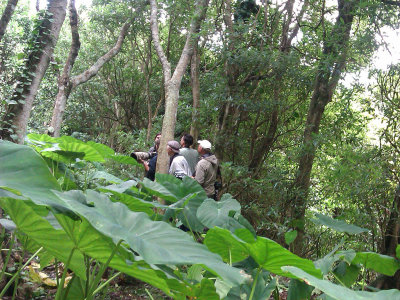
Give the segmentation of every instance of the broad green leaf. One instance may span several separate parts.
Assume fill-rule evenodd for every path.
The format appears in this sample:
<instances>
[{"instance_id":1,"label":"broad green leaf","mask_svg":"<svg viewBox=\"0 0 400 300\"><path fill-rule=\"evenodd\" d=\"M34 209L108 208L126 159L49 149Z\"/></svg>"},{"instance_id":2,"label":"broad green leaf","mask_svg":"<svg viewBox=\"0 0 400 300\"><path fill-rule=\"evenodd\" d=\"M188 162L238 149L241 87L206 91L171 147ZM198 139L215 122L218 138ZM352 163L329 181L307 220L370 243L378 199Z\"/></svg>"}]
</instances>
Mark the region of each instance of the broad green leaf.
<instances>
[{"instance_id":1,"label":"broad green leaf","mask_svg":"<svg viewBox=\"0 0 400 300\"><path fill-rule=\"evenodd\" d=\"M90 180L95 179L103 179L107 182L119 184L123 183L123 181L117 177L107 172L103 171L97 171L93 173L89 176L89 178Z\"/></svg>"},{"instance_id":2,"label":"broad green leaf","mask_svg":"<svg viewBox=\"0 0 400 300\"><path fill-rule=\"evenodd\" d=\"M56 207L60 205L60 201L51 190L61 191L61 188L56 179L51 174L47 165L40 155L31 148L26 146L20 145L5 141L0 141L0 186L4 186L18 191L36 203L43 204ZM0 189L0 196L2 195L2 191Z\"/></svg>"},{"instance_id":3,"label":"broad green leaf","mask_svg":"<svg viewBox=\"0 0 400 300\"><path fill-rule=\"evenodd\" d=\"M257 236L257 240L245 244L252 258L262 267L272 273L283 276L289 277L293 277L290 273L284 272L280 269L284 266L295 266L300 268L317 277L322 277L320 270L316 269L312 261L301 258L281 246L277 243L267 238ZM241 229L234 233L241 239L242 234L245 239L246 237L244 233L246 230Z\"/></svg>"},{"instance_id":4,"label":"broad green leaf","mask_svg":"<svg viewBox=\"0 0 400 300\"><path fill-rule=\"evenodd\" d=\"M220 201L216 201L212 199L206 199L200 206L197 211L197 218L207 227L211 228L217 226L231 230L233 232L237 229L244 227L238 221L231 217L235 212L240 212L241 207L239 203L228 194L225 194Z\"/></svg>"},{"instance_id":5,"label":"broad green leaf","mask_svg":"<svg viewBox=\"0 0 400 300\"><path fill-rule=\"evenodd\" d=\"M196 280L197 282L201 282L203 278L202 274L204 270L204 268L200 265L192 265L188 270L187 278L190 280Z\"/></svg>"},{"instance_id":6,"label":"broad green leaf","mask_svg":"<svg viewBox=\"0 0 400 300\"><path fill-rule=\"evenodd\" d=\"M61 261L66 262L72 250L75 246L63 230L56 230L47 220L35 213L35 211L22 200L18 200L10 198L0 197L1 206L15 223L18 229L39 245L43 246L45 249ZM81 278L85 278L84 261L82 253L78 251L75 251L70 264L69 268L78 274Z\"/></svg>"},{"instance_id":7,"label":"broad green leaf","mask_svg":"<svg viewBox=\"0 0 400 300\"><path fill-rule=\"evenodd\" d=\"M144 201L135 197L131 196L130 195L116 192L112 192L112 195L110 199L114 202L120 202L124 204L132 211L139 212L143 212L150 216L154 214L153 210L151 209L155 206L152 203Z\"/></svg>"},{"instance_id":8,"label":"broad green leaf","mask_svg":"<svg viewBox=\"0 0 400 300\"><path fill-rule=\"evenodd\" d=\"M136 161L136 160L131 157L123 155L111 155L107 157L107 158L123 164L125 164L137 166L142 166L141 164Z\"/></svg>"},{"instance_id":9,"label":"broad green leaf","mask_svg":"<svg viewBox=\"0 0 400 300\"><path fill-rule=\"evenodd\" d=\"M318 214L315 214L316 218L311 220L314 224L319 225L323 225L328 227L336 231L341 232L345 232L351 234L358 234L370 231L367 229L363 228L350 224L349 224L342 220L339 220L331 218L331 217L320 214L316 213Z\"/></svg>"},{"instance_id":10,"label":"broad green leaf","mask_svg":"<svg viewBox=\"0 0 400 300\"><path fill-rule=\"evenodd\" d=\"M292 278L290 281L289 286L287 298L287 300L306 300L311 299L311 294L314 289L313 287L308 285L302 281L301 280Z\"/></svg>"},{"instance_id":11,"label":"broad green leaf","mask_svg":"<svg viewBox=\"0 0 400 300\"><path fill-rule=\"evenodd\" d=\"M171 202L176 202L181 199L191 194L197 193L198 196L204 198L202 199L207 199L206 193L202 187L193 179L188 177L184 177L183 180L178 179L171 175L167 174L156 174L156 181L152 181L144 177L143 185L149 192L156 196Z\"/></svg>"},{"instance_id":12,"label":"broad green leaf","mask_svg":"<svg viewBox=\"0 0 400 300\"><path fill-rule=\"evenodd\" d=\"M144 213L131 211L122 203L115 203L111 201L105 196L94 191L88 190L86 195L79 191L59 193L58 191L57 194L64 202L66 206L89 221L98 231L111 238L116 242L123 240L149 264L164 264L168 265L193 264L200 264L204 265L206 269L222 277L233 285L240 284L243 279L238 270L224 264L219 256L208 251L206 247L193 241L191 237L182 231L167 225L165 222L153 221Z\"/></svg>"},{"instance_id":13,"label":"broad green leaf","mask_svg":"<svg viewBox=\"0 0 400 300\"><path fill-rule=\"evenodd\" d=\"M193 296L194 299L205 300L218 300L220 299L218 294L216 293L216 289L212 280L205 278L201 281L201 283L196 286L195 285Z\"/></svg>"},{"instance_id":14,"label":"broad green leaf","mask_svg":"<svg viewBox=\"0 0 400 300\"><path fill-rule=\"evenodd\" d=\"M306 281L306 283L315 287L319 289L334 299L341 300L369 300L392 299L400 299L400 290L389 290L377 292L357 292L342 286L336 285L326 280L322 280L315 277L307 273L301 269L296 267L288 266L282 268L284 271L289 272L295 276L302 279Z\"/></svg>"},{"instance_id":15,"label":"broad green leaf","mask_svg":"<svg viewBox=\"0 0 400 300\"><path fill-rule=\"evenodd\" d=\"M62 139L62 141L59 145L60 149L64 151L70 152L83 153L84 155L83 159L87 161L96 162L103 162L106 160L105 159L96 149L91 146L79 141L75 139L73 139L77 141L71 141L65 136L59 139Z\"/></svg>"},{"instance_id":16,"label":"broad green leaf","mask_svg":"<svg viewBox=\"0 0 400 300\"><path fill-rule=\"evenodd\" d=\"M112 185L107 186L99 188L101 190L105 190L114 191L118 193L122 193L131 188L137 185L137 181L133 180L129 180L120 184Z\"/></svg>"},{"instance_id":17,"label":"broad green leaf","mask_svg":"<svg viewBox=\"0 0 400 300\"><path fill-rule=\"evenodd\" d=\"M393 257L384 255L372 252L357 252L355 257L352 262L352 264L362 264L365 268L372 269L384 275L393 276L396 271L400 268L400 262Z\"/></svg>"},{"instance_id":18,"label":"broad green leaf","mask_svg":"<svg viewBox=\"0 0 400 300\"><path fill-rule=\"evenodd\" d=\"M343 261L341 261L336 267L333 271L333 272L340 281L348 287L351 287L357 279L360 271L360 267L357 266L352 264L350 265Z\"/></svg>"},{"instance_id":19,"label":"broad green leaf","mask_svg":"<svg viewBox=\"0 0 400 300\"><path fill-rule=\"evenodd\" d=\"M208 231L204 240L204 243L210 251L218 254L222 257L224 261L231 264L242 260L249 256L249 253L246 247L233 235L231 233L229 230L215 227Z\"/></svg>"},{"instance_id":20,"label":"broad green leaf","mask_svg":"<svg viewBox=\"0 0 400 300\"><path fill-rule=\"evenodd\" d=\"M399 260L400 258L400 245L397 245L396 250L396 256Z\"/></svg>"},{"instance_id":21,"label":"broad green leaf","mask_svg":"<svg viewBox=\"0 0 400 300\"><path fill-rule=\"evenodd\" d=\"M114 155L114 150L107 146L103 144L94 142L93 141L89 141L85 143L89 146L90 146L95 149L104 157L106 157Z\"/></svg>"},{"instance_id":22,"label":"broad green leaf","mask_svg":"<svg viewBox=\"0 0 400 300\"><path fill-rule=\"evenodd\" d=\"M287 245L289 245L296 239L297 235L297 231L296 230L292 230L287 232L286 231L284 238L285 236L285 241Z\"/></svg>"},{"instance_id":23,"label":"broad green leaf","mask_svg":"<svg viewBox=\"0 0 400 300\"><path fill-rule=\"evenodd\" d=\"M202 195L198 195L198 193L193 193L195 194L190 194L178 201L169 206L169 208L166 213L166 216L171 214L170 210L176 211L176 210L180 211L176 217L188 228L194 232L203 232L205 227L200 221L197 217L197 211L205 199Z\"/></svg>"}]
</instances>

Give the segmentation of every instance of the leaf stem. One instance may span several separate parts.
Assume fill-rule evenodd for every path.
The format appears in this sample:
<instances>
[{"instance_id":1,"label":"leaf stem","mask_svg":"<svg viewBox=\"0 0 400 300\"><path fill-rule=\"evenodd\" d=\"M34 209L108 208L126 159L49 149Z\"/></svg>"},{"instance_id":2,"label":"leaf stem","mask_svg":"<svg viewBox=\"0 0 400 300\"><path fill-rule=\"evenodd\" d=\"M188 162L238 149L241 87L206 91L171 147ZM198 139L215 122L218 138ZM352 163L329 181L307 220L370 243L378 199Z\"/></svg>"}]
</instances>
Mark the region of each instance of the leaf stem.
<instances>
[{"instance_id":1,"label":"leaf stem","mask_svg":"<svg viewBox=\"0 0 400 300\"><path fill-rule=\"evenodd\" d=\"M64 269L62 277L59 285L57 288L57 292L55 296L55 300L57 300L61 299L61 294L63 290L66 276L68 269L69 266L73 256L74 251L77 249L75 247L72 249L66 264L64 265Z\"/></svg>"},{"instance_id":2,"label":"leaf stem","mask_svg":"<svg viewBox=\"0 0 400 300\"><path fill-rule=\"evenodd\" d=\"M249 299L250 300L252 300L255 292L256 282L257 284L258 277L262 269L263 268L259 267L255 278L253 282L251 293Z\"/></svg>"},{"instance_id":3,"label":"leaf stem","mask_svg":"<svg viewBox=\"0 0 400 300\"><path fill-rule=\"evenodd\" d=\"M18 276L19 276L20 273L33 259L43 248L44 247L40 247L27 261L13 276L7 283L5 287L3 289L0 294L0 299L1 299L7 290Z\"/></svg>"}]
</instances>

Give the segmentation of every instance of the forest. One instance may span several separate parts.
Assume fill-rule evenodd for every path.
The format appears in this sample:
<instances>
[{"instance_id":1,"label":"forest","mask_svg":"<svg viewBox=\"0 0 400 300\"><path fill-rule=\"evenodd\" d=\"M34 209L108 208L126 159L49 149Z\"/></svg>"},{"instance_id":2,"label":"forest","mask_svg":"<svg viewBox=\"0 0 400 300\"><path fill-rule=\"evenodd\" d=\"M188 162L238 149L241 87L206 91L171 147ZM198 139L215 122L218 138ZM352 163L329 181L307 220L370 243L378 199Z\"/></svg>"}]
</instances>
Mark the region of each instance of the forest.
<instances>
[{"instance_id":1,"label":"forest","mask_svg":"<svg viewBox=\"0 0 400 300\"><path fill-rule=\"evenodd\" d=\"M205 300L400 299L400 60L396 46L400 38L400 1L390 0L0 0L0 299L201 299ZM193 149L201 149L201 141L208 140L219 165L217 196L213 200L194 177L177 178L168 174L171 162L170 141L179 141L186 133L194 137ZM148 179L142 163L131 154L148 151L158 135L155 180Z\"/></svg>"}]
</instances>

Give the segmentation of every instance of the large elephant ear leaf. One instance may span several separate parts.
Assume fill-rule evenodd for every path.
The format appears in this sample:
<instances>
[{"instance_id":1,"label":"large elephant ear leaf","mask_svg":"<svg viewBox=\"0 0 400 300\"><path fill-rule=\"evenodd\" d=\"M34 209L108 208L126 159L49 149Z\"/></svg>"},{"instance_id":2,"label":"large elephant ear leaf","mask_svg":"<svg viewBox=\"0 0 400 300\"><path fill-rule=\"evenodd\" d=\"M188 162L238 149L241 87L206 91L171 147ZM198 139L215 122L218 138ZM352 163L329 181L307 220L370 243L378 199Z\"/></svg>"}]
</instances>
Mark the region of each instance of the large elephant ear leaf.
<instances>
[{"instance_id":1,"label":"large elephant ear leaf","mask_svg":"<svg viewBox=\"0 0 400 300\"><path fill-rule=\"evenodd\" d=\"M5 141L0 141L0 186L2 186L16 190L26 197L30 198L35 203L56 207L60 206L59 198L54 195L52 190L61 191L61 188L55 177L51 174L46 162L42 159L38 153L31 148L26 146L20 145Z\"/></svg>"},{"instance_id":2,"label":"large elephant ear leaf","mask_svg":"<svg viewBox=\"0 0 400 300\"><path fill-rule=\"evenodd\" d=\"M400 291L395 289L382 291L378 292L362 292L354 291L348 288L334 284L327 280L319 279L311 275L299 268L291 266L287 266L282 268L285 272L289 272L295 276L304 280L308 284L313 286L317 288L322 291L333 299L342 300L347 300L351 299L358 300L367 300L390 299L400 299Z\"/></svg>"},{"instance_id":3,"label":"large elephant ear leaf","mask_svg":"<svg viewBox=\"0 0 400 300\"><path fill-rule=\"evenodd\" d=\"M151 193L156 196L168 201L172 202L176 202L181 199L182 199L191 194L197 193L198 196L203 198L203 200L207 198L206 194L202 187L193 179L188 177L184 177L183 180L178 179L171 175L167 174L156 174L156 181L151 181L145 178L143 182L143 186Z\"/></svg>"},{"instance_id":4,"label":"large elephant ear leaf","mask_svg":"<svg viewBox=\"0 0 400 300\"><path fill-rule=\"evenodd\" d=\"M206 199L201 205L197 211L197 216L200 221L207 227L211 228L217 226L231 230L233 232L237 229L245 227L242 225L235 219L231 216L241 212L240 211L241 207L239 203L228 194L225 194L220 201L216 201L212 199Z\"/></svg>"},{"instance_id":5,"label":"large elephant ear leaf","mask_svg":"<svg viewBox=\"0 0 400 300\"><path fill-rule=\"evenodd\" d=\"M255 240L251 232L246 229L238 229L234 234L243 241L252 258L262 267L267 270L278 275L294 278L291 273L282 271L282 266L293 266L298 267L319 278L322 277L321 271L315 267L312 261L307 259L302 258L292 253L277 243L267 238L257 236Z\"/></svg>"},{"instance_id":6,"label":"large elephant ear leaf","mask_svg":"<svg viewBox=\"0 0 400 300\"><path fill-rule=\"evenodd\" d=\"M69 256L72 250L75 246L62 229L56 230L46 219L39 215L26 203L27 201L4 197L0 197L0 202L1 206L7 213L15 223L18 229L39 245L43 246L46 250L58 259L64 262L68 261ZM84 261L83 254L78 251L74 251L69 267L82 278L86 278L84 266Z\"/></svg>"},{"instance_id":7,"label":"large elephant ear leaf","mask_svg":"<svg viewBox=\"0 0 400 300\"><path fill-rule=\"evenodd\" d=\"M187 234L180 230L172 227L163 222L157 221L153 221L144 213L130 211L126 206L121 203L115 203L109 200L107 196L98 193L94 191L88 190L86 196L86 204L75 200L77 194L69 192L61 193L57 192L57 194L71 210L85 218L90 224L100 232L116 241L123 240L149 264L183 265L186 264L201 264L208 270L218 275L232 285L237 285L241 283L243 279L238 269L233 268L223 263L219 256L208 251L205 246L197 243Z\"/></svg>"},{"instance_id":8,"label":"large elephant ear leaf","mask_svg":"<svg viewBox=\"0 0 400 300\"><path fill-rule=\"evenodd\" d=\"M366 268L375 270L375 271L388 276L393 276L396 271L400 269L400 265L399 261L395 258L390 256L382 255L377 253L371 252L357 252L355 258L353 259L352 264L362 264Z\"/></svg>"},{"instance_id":9,"label":"large elephant ear leaf","mask_svg":"<svg viewBox=\"0 0 400 300\"><path fill-rule=\"evenodd\" d=\"M341 220L334 219L328 216L316 213L315 216L316 218L310 220L315 224L318 225L323 225L334 230L338 232L344 232L350 234L358 234L369 231L368 229L362 228L355 225L346 223L345 221Z\"/></svg>"}]
</instances>

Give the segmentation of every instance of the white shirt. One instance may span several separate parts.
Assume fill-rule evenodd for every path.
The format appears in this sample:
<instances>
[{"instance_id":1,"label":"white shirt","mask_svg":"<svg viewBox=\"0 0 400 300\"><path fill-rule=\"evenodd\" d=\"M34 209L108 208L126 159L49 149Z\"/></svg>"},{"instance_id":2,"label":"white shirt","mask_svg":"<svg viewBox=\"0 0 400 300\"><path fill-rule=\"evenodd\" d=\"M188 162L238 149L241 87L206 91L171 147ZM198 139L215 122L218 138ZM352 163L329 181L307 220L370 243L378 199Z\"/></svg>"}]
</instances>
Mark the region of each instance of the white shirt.
<instances>
[{"instance_id":1,"label":"white shirt","mask_svg":"<svg viewBox=\"0 0 400 300\"><path fill-rule=\"evenodd\" d=\"M189 166L187 161L186 160L183 156L179 155L180 156L176 156L171 163L169 170L169 174L176 176L174 177L182 178L185 176L192 176L192 173Z\"/></svg>"}]
</instances>

